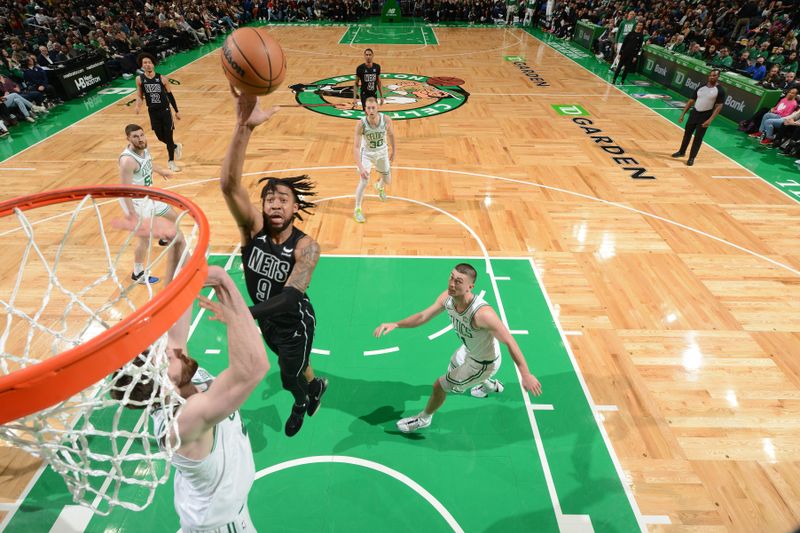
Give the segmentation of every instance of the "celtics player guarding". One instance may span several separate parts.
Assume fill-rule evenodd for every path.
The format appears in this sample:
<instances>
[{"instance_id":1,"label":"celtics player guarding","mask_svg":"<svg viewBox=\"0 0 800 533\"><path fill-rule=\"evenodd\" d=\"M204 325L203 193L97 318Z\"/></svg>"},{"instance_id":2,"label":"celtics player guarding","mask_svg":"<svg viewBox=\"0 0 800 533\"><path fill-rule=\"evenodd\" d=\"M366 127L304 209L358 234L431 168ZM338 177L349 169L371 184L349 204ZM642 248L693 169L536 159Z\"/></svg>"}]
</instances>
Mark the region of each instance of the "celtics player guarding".
<instances>
[{"instance_id":1,"label":"celtics player guarding","mask_svg":"<svg viewBox=\"0 0 800 533\"><path fill-rule=\"evenodd\" d=\"M232 89L236 102L237 124L222 166L220 184L225 201L239 228L242 247L242 261L247 289L254 304L250 311L257 320L267 345L277 355L283 388L294 396L294 404L285 425L285 434L291 438L301 429L305 415L314 416L329 382L325 379L315 378L309 361L316 325L314 310L306 293L320 255L320 248L316 241L294 226L294 219L302 220L300 211L308 212L315 205L306 199L314 196L313 185L306 176L260 179L267 182L261 192L261 207L256 207L251 202L246 188L242 183L242 173L247 145L254 129L268 120L280 108L276 106L268 111L260 110L256 96L239 95Z\"/></svg>"},{"instance_id":2,"label":"celtics player guarding","mask_svg":"<svg viewBox=\"0 0 800 533\"><path fill-rule=\"evenodd\" d=\"M461 393L471 386L484 382L496 373L501 361L501 356L498 341L505 344L521 375L523 388L536 396L542 393L541 383L530 372L524 357L514 338L487 302L472 292L477 273L471 265L464 263L456 265L451 273L447 291L443 292L430 307L398 322L383 323L373 332L377 338L397 328L414 328L426 323L443 311L447 311L454 329L462 344L452 356L448 372L433 383L433 392L424 410L418 414L398 421L397 426L400 431L407 433L429 426L435 413L445 401L447 392Z\"/></svg>"},{"instance_id":3,"label":"celtics player guarding","mask_svg":"<svg viewBox=\"0 0 800 533\"><path fill-rule=\"evenodd\" d=\"M135 124L128 124L125 129L128 145L118 158L120 177L123 184L149 187L153 185L152 172L156 172L166 179L172 178L173 174L170 170L154 165L151 157L143 128ZM133 199L125 198L120 200L123 210L128 218L134 222L140 218L146 223L153 217L163 217L174 223L177 219L177 215L174 209L164 202L141 198ZM144 263L149 242L149 236L139 238L139 243L134 252L134 266L131 278L141 284L153 284L158 282L159 278L145 274ZM158 243L163 246L169 243L163 240Z\"/></svg>"},{"instance_id":4,"label":"celtics player guarding","mask_svg":"<svg viewBox=\"0 0 800 533\"><path fill-rule=\"evenodd\" d=\"M363 224L366 220L362 208L363 196L368 184L372 167L376 168L379 178L375 185L381 201L386 201L385 187L391 184L391 166L396 154L395 136L391 119L378 111L378 103L375 97L368 97L365 102L365 116L358 120L355 130L354 149L354 154L360 179L356 191L354 218L356 222Z\"/></svg>"},{"instance_id":5,"label":"celtics player guarding","mask_svg":"<svg viewBox=\"0 0 800 533\"><path fill-rule=\"evenodd\" d=\"M216 532L249 533L256 532L248 512L248 496L255 477L255 467L251 445L239 409L264 377L269 368L265 351L251 317L248 307L233 281L221 267L209 266L205 286L215 288L216 302L200 297L199 306L214 313L211 319L222 322L227 328L228 350L228 366L215 378L198 366L198 362L189 355L187 344L193 305L168 331L168 376L178 394L185 400L177 412L177 433L168 435L174 445L180 443L171 461L174 468L174 504L183 533ZM155 379L144 379L140 376L121 376L110 396L122 401L128 394L126 408L139 409L153 397ZM152 416L157 435L163 434L167 416L162 409L156 409ZM169 254L176 265L184 248L176 246ZM159 440L159 446L163 451L166 442Z\"/></svg>"}]
</instances>

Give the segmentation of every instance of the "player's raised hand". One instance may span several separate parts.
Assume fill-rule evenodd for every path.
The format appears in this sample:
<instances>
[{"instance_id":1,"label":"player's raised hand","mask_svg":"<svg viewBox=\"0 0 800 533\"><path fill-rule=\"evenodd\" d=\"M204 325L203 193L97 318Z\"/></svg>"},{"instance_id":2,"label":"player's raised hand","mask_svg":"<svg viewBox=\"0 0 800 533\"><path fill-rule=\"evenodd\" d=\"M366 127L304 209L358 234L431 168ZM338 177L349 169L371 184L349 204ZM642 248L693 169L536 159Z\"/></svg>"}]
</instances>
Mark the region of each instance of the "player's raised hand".
<instances>
[{"instance_id":1,"label":"player's raised hand","mask_svg":"<svg viewBox=\"0 0 800 533\"><path fill-rule=\"evenodd\" d=\"M265 111L260 108L258 97L254 95L241 94L231 85L231 92L237 103L236 107L238 124L247 126L252 129L267 121L276 113L281 109L276 105Z\"/></svg>"},{"instance_id":2,"label":"player's raised hand","mask_svg":"<svg viewBox=\"0 0 800 533\"><path fill-rule=\"evenodd\" d=\"M538 379L529 372L522 375L522 382L523 388L531 393L535 396L539 396L542 392L542 388L541 384Z\"/></svg>"},{"instance_id":3,"label":"player's raised hand","mask_svg":"<svg viewBox=\"0 0 800 533\"><path fill-rule=\"evenodd\" d=\"M208 310L211 314L209 317L210 320L217 321L227 324L231 313L230 308L226 306L221 302L217 301L213 301L203 296L198 296L198 303L201 308Z\"/></svg>"},{"instance_id":4,"label":"player's raised hand","mask_svg":"<svg viewBox=\"0 0 800 533\"><path fill-rule=\"evenodd\" d=\"M383 323L375 329L374 334L375 337L378 338L392 331L398 327L398 323Z\"/></svg>"},{"instance_id":5,"label":"player's raised hand","mask_svg":"<svg viewBox=\"0 0 800 533\"><path fill-rule=\"evenodd\" d=\"M230 277L225 270L218 266L213 265L209 265L206 280L203 287L212 287L217 288L225 286L230 279Z\"/></svg>"}]
</instances>

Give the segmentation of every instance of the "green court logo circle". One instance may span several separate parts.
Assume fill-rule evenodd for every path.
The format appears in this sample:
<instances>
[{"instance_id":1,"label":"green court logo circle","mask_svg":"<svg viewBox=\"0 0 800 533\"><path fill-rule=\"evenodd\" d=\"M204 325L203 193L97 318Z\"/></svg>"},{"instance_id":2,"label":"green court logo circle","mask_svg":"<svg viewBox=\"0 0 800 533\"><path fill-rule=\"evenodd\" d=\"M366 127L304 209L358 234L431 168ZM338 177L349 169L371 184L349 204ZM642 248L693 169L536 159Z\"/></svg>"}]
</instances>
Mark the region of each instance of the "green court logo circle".
<instances>
[{"instance_id":1,"label":"green court logo circle","mask_svg":"<svg viewBox=\"0 0 800 533\"><path fill-rule=\"evenodd\" d=\"M462 81L454 78L434 77L402 73L382 73L381 78L385 102L380 111L393 120L407 120L431 117L455 110L467 102L469 94L462 86ZM341 75L303 84L289 86L295 94L297 103L316 113L339 118L358 119L365 116L359 105L356 109L352 108L355 75ZM458 85L448 85L448 83L458 83Z\"/></svg>"}]
</instances>

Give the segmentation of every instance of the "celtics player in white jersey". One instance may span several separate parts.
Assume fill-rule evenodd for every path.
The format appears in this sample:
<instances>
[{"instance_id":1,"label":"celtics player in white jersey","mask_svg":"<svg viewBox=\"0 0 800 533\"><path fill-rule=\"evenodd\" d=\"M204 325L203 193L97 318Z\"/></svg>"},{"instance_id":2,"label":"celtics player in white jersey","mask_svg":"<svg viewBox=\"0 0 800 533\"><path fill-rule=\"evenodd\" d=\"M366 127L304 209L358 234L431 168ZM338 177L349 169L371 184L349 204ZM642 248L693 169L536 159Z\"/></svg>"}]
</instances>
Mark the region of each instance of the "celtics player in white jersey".
<instances>
[{"instance_id":1,"label":"celtics player in white jersey","mask_svg":"<svg viewBox=\"0 0 800 533\"><path fill-rule=\"evenodd\" d=\"M537 8L537 0L525 0L526 9L523 22L523 26L528 26L533 24L533 19L535 12Z\"/></svg>"},{"instance_id":2,"label":"celtics player in white jersey","mask_svg":"<svg viewBox=\"0 0 800 533\"><path fill-rule=\"evenodd\" d=\"M149 187L153 185L153 171L159 174L165 179L169 179L174 175L170 170L155 165L147 147L147 141L143 128L136 124L128 124L125 129L128 145L118 158L120 177L123 184ZM134 220L141 218L148 220L154 217L163 217L172 222L176 221L177 215L174 209L163 202L146 199L135 199L125 198L120 200L123 210L128 218ZM139 283L157 283L159 278L144 273L144 265L149 241L149 237L140 237L138 245L134 252L134 266L131 278ZM158 241L162 245L167 245L166 241Z\"/></svg>"},{"instance_id":3,"label":"celtics player in white jersey","mask_svg":"<svg viewBox=\"0 0 800 533\"><path fill-rule=\"evenodd\" d=\"M530 372L524 357L516 341L492 308L479 296L472 292L477 273L470 264L460 263L451 272L447 290L440 295L430 307L398 322L383 323L373 332L377 338L397 328L414 328L426 323L443 311L447 311L454 329L462 344L452 356L448 372L433 383L433 392L424 410L418 414L398 421L397 426L400 431L407 433L429 426L434 413L444 404L447 392L461 393L471 386L483 383L495 373L500 365L501 357L498 341L505 344L521 375L523 388L536 396L542 393L541 383Z\"/></svg>"},{"instance_id":4,"label":"celtics player in white jersey","mask_svg":"<svg viewBox=\"0 0 800 533\"><path fill-rule=\"evenodd\" d=\"M515 16L517 12L518 8L519 0L506 0L506 25L513 24Z\"/></svg>"},{"instance_id":5,"label":"celtics player in white jersey","mask_svg":"<svg viewBox=\"0 0 800 533\"><path fill-rule=\"evenodd\" d=\"M168 332L168 375L184 402L177 412L178 434L170 434L168 438L180 443L171 461L176 470L174 478L174 505L179 518L182 533L248 533L256 531L248 512L248 495L255 477L255 466L249 438L238 410L265 376L269 365L260 334L253 321L249 309L234 282L222 268L210 265L205 286L215 288L216 302L200 297L199 306L213 313L212 320L218 320L227 326L228 352L228 366L215 378L199 367L197 361L188 355L187 345L192 305ZM133 387L116 389L111 394L121 401L127 391L130 402L126 406L133 409L153 396L154 381L138 379ZM156 411L152 417L157 434L164 433L164 413ZM119 385L129 385L132 380L120 377Z\"/></svg>"},{"instance_id":6,"label":"celtics player in white jersey","mask_svg":"<svg viewBox=\"0 0 800 533\"><path fill-rule=\"evenodd\" d=\"M356 191L354 218L356 222L362 223L366 221L362 208L363 197L368 184L372 167L376 168L379 178L375 186L378 192L381 201L386 201L385 187L391 184L391 166L396 154L395 137L391 119L378 111L378 102L376 98L370 97L365 100L365 116L357 121L355 130L354 149L354 154L360 179Z\"/></svg>"}]
</instances>

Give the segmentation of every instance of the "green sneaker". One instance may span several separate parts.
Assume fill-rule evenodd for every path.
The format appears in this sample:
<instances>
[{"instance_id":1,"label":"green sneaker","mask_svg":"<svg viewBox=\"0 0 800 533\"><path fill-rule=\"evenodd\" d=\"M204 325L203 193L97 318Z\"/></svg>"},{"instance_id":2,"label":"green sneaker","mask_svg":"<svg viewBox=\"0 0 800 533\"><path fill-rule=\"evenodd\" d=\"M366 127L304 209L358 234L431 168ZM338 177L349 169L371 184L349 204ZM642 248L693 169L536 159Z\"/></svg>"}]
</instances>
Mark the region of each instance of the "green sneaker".
<instances>
[{"instance_id":1,"label":"green sneaker","mask_svg":"<svg viewBox=\"0 0 800 533\"><path fill-rule=\"evenodd\" d=\"M386 201L386 195L385 188L377 183L376 182L375 187L379 195L379 199L382 201Z\"/></svg>"},{"instance_id":2,"label":"green sneaker","mask_svg":"<svg viewBox=\"0 0 800 533\"><path fill-rule=\"evenodd\" d=\"M354 220L359 223L364 223L366 220L361 208L357 208L354 212Z\"/></svg>"}]
</instances>

